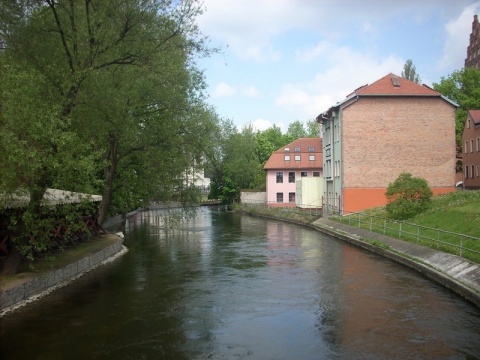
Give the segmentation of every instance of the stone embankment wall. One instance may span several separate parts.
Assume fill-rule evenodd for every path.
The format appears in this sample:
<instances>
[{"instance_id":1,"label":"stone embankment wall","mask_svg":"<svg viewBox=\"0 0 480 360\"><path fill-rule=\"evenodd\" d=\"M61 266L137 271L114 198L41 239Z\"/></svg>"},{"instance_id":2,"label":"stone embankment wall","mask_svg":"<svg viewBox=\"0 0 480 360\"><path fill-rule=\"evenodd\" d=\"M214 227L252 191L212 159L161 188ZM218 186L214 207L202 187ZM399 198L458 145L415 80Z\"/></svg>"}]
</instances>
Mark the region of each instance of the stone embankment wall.
<instances>
[{"instance_id":1,"label":"stone embankment wall","mask_svg":"<svg viewBox=\"0 0 480 360\"><path fill-rule=\"evenodd\" d=\"M123 240L119 238L116 242L95 253L81 259L62 268L50 271L32 278L9 289L0 292L0 316L39 298L69 283L87 272L124 254L127 250L123 245Z\"/></svg>"}]
</instances>

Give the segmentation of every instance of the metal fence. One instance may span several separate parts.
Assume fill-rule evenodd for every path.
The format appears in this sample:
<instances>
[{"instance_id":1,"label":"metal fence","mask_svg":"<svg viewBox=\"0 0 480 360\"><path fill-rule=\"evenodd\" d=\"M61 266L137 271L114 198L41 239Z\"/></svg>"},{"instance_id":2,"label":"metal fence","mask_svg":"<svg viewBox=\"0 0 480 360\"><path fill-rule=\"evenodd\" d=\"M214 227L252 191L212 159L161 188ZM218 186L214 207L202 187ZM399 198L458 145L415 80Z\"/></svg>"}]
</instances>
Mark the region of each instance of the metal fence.
<instances>
[{"instance_id":1,"label":"metal fence","mask_svg":"<svg viewBox=\"0 0 480 360\"><path fill-rule=\"evenodd\" d=\"M350 225L401 239L415 242L458 255L465 258L480 261L480 238L464 234L419 225L403 221L399 221L357 212L346 215L335 217L334 220Z\"/></svg>"}]
</instances>

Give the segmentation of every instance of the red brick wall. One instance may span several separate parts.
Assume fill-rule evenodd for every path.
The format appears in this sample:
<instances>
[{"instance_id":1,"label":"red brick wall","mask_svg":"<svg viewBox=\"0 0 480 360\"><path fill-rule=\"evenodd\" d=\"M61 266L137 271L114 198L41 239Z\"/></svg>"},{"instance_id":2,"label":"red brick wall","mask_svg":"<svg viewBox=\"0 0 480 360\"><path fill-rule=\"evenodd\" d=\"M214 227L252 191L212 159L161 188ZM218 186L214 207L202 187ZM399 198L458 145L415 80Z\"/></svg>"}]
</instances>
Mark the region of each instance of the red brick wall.
<instances>
[{"instance_id":1,"label":"red brick wall","mask_svg":"<svg viewBox=\"0 0 480 360\"><path fill-rule=\"evenodd\" d=\"M468 114L466 121L462 139L462 156L464 183L466 189L480 189L480 152L477 146L480 135L480 125L475 126L473 120ZM468 167L468 178L467 176L466 167ZM470 120L470 127L468 127L468 123ZM472 139L473 141L473 149L472 146ZM473 175L472 172L472 165L473 167ZM468 145L465 143L468 142Z\"/></svg>"},{"instance_id":2,"label":"red brick wall","mask_svg":"<svg viewBox=\"0 0 480 360\"><path fill-rule=\"evenodd\" d=\"M344 191L344 199L343 210L345 215L354 212L360 211L369 208L377 207L386 205L387 201L385 196L386 188L346 188ZM433 188L432 190L435 196L455 191L453 187L449 187L447 188Z\"/></svg>"},{"instance_id":3,"label":"red brick wall","mask_svg":"<svg viewBox=\"0 0 480 360\"><path fill-rule=\"evenodd\" d=\"M361 98L351 106L344 109L342 122L343 188L385 188L403 172L411 172L414 176L426 179L432 188L453 188L455 180L455 127L454 106L439 98L399 97L370 98Z\"/></svg>"}]
</instances>

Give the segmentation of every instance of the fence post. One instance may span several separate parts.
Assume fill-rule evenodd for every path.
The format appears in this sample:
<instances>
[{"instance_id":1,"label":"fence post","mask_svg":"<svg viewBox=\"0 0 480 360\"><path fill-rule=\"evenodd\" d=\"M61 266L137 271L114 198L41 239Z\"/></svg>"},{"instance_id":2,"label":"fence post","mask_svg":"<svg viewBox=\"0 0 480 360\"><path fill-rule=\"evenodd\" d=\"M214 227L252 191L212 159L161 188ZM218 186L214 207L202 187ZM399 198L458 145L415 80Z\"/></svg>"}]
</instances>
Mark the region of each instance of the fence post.
<instances>
[{"instance_id":1,"label":"fence post","mask_svg":"<svg viewBox=\"0 0 480 360\"><path fill-rule=\"evenodd\" d=\"M383 235L384 234L386 234L386 219L384 219Z\"/></svg>"},{"instance_id":2,"label":"fence post","mask_svg":"<svg viewBox=\"0 0 480 360\"><path fill-rule=\"evenodd\" d=\"M419 239L420 228L418 225L417 228L417 236L416 240L418 243Z\"/></svg>"},{"instance_id":3,"label":"fence post","mask_svg":"<svg viewBox=\"0 0 480 360\"><path fill-rule=\"evenodd\" d=\"M358 217L358 227L360 228L361 227L360 214L361 213L357 213Z\"/></svg>"},{"instance_id":4,"label":"fence post","mask_svg":"<svg viewBox=\"0 0 480 360\"><path fill-rule=\"evenodd\" d=\"M460 239L460 257L464 256L463 255L463 242L464 236L462 235Z\"/></svg>"},{"instance_id":5,"label":"fence post","mask_svg":"<svg viewBox=\"0 0 480 360\"><path fill-rule=\"evenodd\" d=\"M371 216L370 219L370 231L372 231L373 216Z\"/></svg>"},{"instance_id":6,"label":"fence post","mask_svg":"<svg viewBox=\"0 0 480 360\"><path fill-rule=\"evenodd\" d=\"M399 238L401 238L402 228L402 222L400 222L399 225Z\"/></svg>"}]
</instances>

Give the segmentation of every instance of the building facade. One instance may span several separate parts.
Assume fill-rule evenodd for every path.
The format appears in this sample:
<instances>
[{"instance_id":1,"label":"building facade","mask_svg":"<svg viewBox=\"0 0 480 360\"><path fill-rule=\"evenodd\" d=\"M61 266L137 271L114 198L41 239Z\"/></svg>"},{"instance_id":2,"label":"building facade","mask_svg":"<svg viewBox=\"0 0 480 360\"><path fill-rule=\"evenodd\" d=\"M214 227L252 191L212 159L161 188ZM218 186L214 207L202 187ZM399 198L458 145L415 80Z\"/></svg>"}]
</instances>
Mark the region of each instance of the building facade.
<instances>
[{"instance_id":1,"label":"building facade","mask_svg":"<svg viewBox=\"0 0 480 360\"><path fill-rule=\"evenodd\" d=\"M296 182L303 177L322 177L322 143L320 138L300 138L277 150L271 155L264 167L266 174L267 202L269 206L297 206ZM312 203L316 199L310 199L304 196L301 202Z\"/></svg>"},{"instance_id":2,"label":"building facade","mask_svg":"<svg viewBox=\"0 0 480 360\"><path fill-rule=\"evenodd\" d=\"M447 193L454 190L455 174L455 113L456 105L429 87L420 85L392 74L388 74L370 85L366 85L357 89L343 101L335 105L317 117L317 121L322 123L324 172L324 209L330 209L345 214L386 204L386 188L403 172L409 172L414 176L426 179L435 194Z\"/></svg>"},{"instance_id":3,"label":"building facade","mask_svg":"<svg viewBox=\"0 0 480 360\"><path fill-rule=\"evenodd\" d=\"M474 14L474 19L472 23L472 31L470 35L469 44L467 48L467 57L465 60L465 67L476 68L480 68L480 24L478 20L478 16Z\"/></svg>"},{"instance_id":4,"label":"building facade","mask_svg":"<svg viewBox=\"0 0 480 360\"><path fill-rule=\"evenodd\" d=\"M467 116L462 137L463 157L463 177L464 187L467 189L480 189L480 110L470 110L467 115Z\"/></svg>"}]
</instances>

